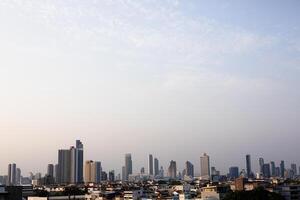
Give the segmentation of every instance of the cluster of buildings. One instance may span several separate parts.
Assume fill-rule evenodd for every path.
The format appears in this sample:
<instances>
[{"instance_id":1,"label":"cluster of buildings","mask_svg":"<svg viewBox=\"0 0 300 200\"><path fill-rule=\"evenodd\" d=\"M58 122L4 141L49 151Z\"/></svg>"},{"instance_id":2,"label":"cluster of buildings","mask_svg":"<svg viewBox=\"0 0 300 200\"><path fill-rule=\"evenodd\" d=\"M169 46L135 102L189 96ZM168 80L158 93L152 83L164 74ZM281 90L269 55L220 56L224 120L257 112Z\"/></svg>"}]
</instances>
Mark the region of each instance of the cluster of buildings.
<instances>
[{"instance_id":1,"label":"cluster of buildings","mask_svg":"<svg viewBox=\"0 0 300 200\"><path fill-rule=\"evenodd\" d=\"M228 191L245 190L252 190L258 187L262 187L270 191L279 193L289 199L293 193L293 199L300 199L300 177L299 179L300 167L298 171L296 164L291 164L291 168L287 169L283 160L277 167L274 161L266 162L263 158L259 158L258 162L259 166L259 171L255 174L252 169L252 161L250 155L246 155L246 168L241 170L236 166L230 167L227 174L223 174L210 164L210 158L208 154L204 153L200 158L200 174L196 176L194 166L191 161L186 161L182 171L178 170L176 161L171 160L165 174L164 167L160 165L158 158L150 154L148 158L148 163L147 172L143 166L138 173L133 173L133 166L132 155L129 153L125 155L124 165L121 173L117 174L112 170L105 172L100 161L88 160L84 160L84 147L81 141L77 140L76 145L66 149L62 149L58 150L58 157L57 164L48 164L45 176L40 173L34 174L31 173L29 177L22 177L20 168L15 164L8 164L8 173L4 176L0 176L0 185L2 185L3 195L8 193L3 188L9 188L11 191L13 186L20 187L29 187L41 189L53 194L62 192L71 185L77 187L85 192L83 199L138 199L144 198L149 199L167 198L178 199L221 199ZM285 182L292 180L297 182ZM56 199L53 195L52 199Z\"/></svg>"}]
</instances>

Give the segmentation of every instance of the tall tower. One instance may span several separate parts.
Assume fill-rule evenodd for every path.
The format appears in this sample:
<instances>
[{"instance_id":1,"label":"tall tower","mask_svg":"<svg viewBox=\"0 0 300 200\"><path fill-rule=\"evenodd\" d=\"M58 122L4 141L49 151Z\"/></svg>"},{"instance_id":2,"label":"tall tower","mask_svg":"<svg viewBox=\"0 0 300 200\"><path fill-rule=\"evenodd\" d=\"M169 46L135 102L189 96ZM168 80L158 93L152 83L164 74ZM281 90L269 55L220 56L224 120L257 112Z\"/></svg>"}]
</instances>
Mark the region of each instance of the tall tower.
<instances>
[{"instance_id":1,"label":"tall tower","mask_svg":"<svg viewBox=\"0 0 300 200\"><path fill-rule=\"evenodd\" d=\"M177 177L177 170L176 161L171 160L170 163L170 165L168 169L168 176L172 179L176 179Z\"/></svg>"},{"instance_id":2,"label":"tall tower","mask_svg":"<svg viewBox=\"0 0 300 200\"><path fill-rule=\"evenodd\" d=\"M159 161L156 157L154 160L154 175L157 176L159 175Z\"/></svg>"},{"instance_id":3,"label":"tall tower","mask_svg":"<svg viewBox=\"0 0 300 200\"><path fill-rule=\"evenodd\" d=\"M275 162L273 161L270 162L271 166L271 176L274 177L276 176L276 169Z\"/></svg>"},{"instance_id":4,"label":"tall tower","mask_svg":"<svg viewBox=\"0 0 300 200\"><path fill-rule=\"evenodd\" d=\"M133 174L132 173L132 158L130 153L129 153L125 155L125 180L127 180L128 182L129 175Z\"/></svg>"},{"instance_id":5,"label":"tall tower","mask_svg":"<svg viewBox=\"0 0 300 200\"><path fill-rule=\"evenodd\" d=\"M71 175L71 155L71 151L69 150L64 150L62 149L58 151L58 160L59 176L59 180L58 178L57 183L61 184L66 183L70 183L71 181L70 175Z\"/></svg>"},{"instance_id":6,"label":"tall tower","mask_svg":"<svg viewBox=\"0 0 300 200\"><path fill-rule=\"evenodd\" d=\"M153 157L151 153L149 156L148 165L148 169L149 175L153 175Z\"/></svg>"},{"instance_id":7,"label":"tall tower","mask_svg":"<svg viewBox=\"0 0 300 200\"><path fill-rule=\"evenodd\" d=\"M263 174L263 166L265 163L264 164L264 159L263 158L259 158L259 164L260 170L260 174Z\"/></svg>"},{"instance_id":8,"label":"tall tower","mask_svg":"<svg viewBox=\"0 0 300 200\"><path fill-rule=\"evenodd\" d=\"M203 179L210 180L210 160L209 156L205 153L204 152L203 156L200 157L201 173L201 178Z\"/></svg>"},{"instance_id":9,"label":"tall tower","mask_svg":"<svg viewBox=\"0 0 300 200\"><path fill-rule=\"evenodd\" d=\"M247 176L248 178L252 178L251 162L251 157L248 153L246 156L246 168Z\"/></svg>"},{"instance_id":10,"label":"tall tower","mask_svg":"<svg viewBox=\"0 0 300 200\"><path fill-rule=\"evenodd\" d=\"M10 185L16 185L17 183L17 170L16 165L14 162L13 164L9 164L8 167L8 177L7 184Z\"/></svg>"},{"instance_id":11,"label":"tall tower","mask_svg":"<svg viewBox=\"0 0 300 200\"><path fill-rule=\"evenodd\" d=\"M83 172L84 170L83 171L84 155L84 148L83 144L80 140L76 140L76 183L83 183Z\"/></svg>"},{"instance_id":12,"label":"tall tower","mask_svg":"<svg viewBox=\"0 0 300 200\"><path fill-rule=\"evenodd\" d=\"M185 169L186 175L190 177L194 177L194 168L193 164L189 161L186 161L185 165Z\"/></svg>"},{"instance_id":13,"label":"tall tower","mask_svg":"<svg viewBox=\"0 0 300 200\"><path fill-rule=\"evenodd\" d=\"M52 164L48 164L47 169L47 175L51 177L54 177L54 165Z\"/></svg>"},{"instance_id":14,"label":"tall tower","mask_svg":"<svg viewBox=\"0 0 300 200\"><path fill-rule=\"evenodd\" d=\"M283 159L280 164L280 175L283 179L284 178L285 166Z\"/></svg>"}]
</instances>

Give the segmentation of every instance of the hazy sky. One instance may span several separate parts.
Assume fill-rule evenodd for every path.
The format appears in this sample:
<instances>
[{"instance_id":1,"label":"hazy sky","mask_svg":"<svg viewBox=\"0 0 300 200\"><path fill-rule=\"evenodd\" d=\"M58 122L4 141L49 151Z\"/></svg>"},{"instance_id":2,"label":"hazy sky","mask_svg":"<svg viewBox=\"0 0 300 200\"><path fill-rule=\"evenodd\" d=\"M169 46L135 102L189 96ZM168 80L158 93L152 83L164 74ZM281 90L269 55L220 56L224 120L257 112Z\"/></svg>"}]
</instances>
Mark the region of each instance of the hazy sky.
<instances>
[{"instance_id":1,"label":"hazy sky","mask_svg":"<svg viewBox=\"0 0 300 200\"><path fill-rule=\"evenodd\" d=\"M8 162L16 162L26 176L29 171L45 171L47 163L57 163L57 148L67 148L75 143L75 139L81 139L85 146L85 159L101 160L104 170L114 169L120 172L125 153L132 152L135 172L146 165L148 152L158 157L165 168L171 159L176 160L181 170L185 161L190 159L195 165L195 170L199 171L199 157L205 151L211 156L212 164L225 173L232 164L245 168L245 154L252 153L253 165L257 165L259 156L263 156L267 162L274 159L277 163L284 158L289 166L292 161L299 164L300 116L300 0L249 0L241 1L189 0L185 1L159 0L123 0L0 0L0 132L1 136L0 155L0 173L6 173Z\"/></svg>"}]
</instances>

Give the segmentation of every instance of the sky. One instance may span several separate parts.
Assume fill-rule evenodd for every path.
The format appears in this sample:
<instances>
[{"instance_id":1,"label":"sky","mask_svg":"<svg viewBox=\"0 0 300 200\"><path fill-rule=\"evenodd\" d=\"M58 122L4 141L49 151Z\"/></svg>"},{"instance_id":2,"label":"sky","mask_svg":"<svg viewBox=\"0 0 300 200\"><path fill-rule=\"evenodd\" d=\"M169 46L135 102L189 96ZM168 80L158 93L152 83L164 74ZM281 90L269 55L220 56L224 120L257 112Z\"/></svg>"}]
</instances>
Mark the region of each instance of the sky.
<instances>
[{"instance_id":1,"label":"sky","mask_svg":"<svg viewBox=\"0 0 300 200\"><path fill-rule=\"evenodd\" d=\"M25 177L30 172L45 172L47 163L57 163L57 150L74 145L77 138L85 144L85 159L100 160L104 170L114 169L119 173L124 162L124 153L132 153L134 172L147 165L147 157L150 152L160 160L165 169L171 159L176 160L181 171L185 161L190 160L195 166L196 173L200 171L200 156L205 152L210 155L212 165L225 174L230 166L245 168L245 154L251 154L253 166L256 170L259 156L265 158L265 162L285 160L287 166L294 162L300 166L299 148L300 134L300 1L294 0L230 0L226 1L206 0L177 1L173 0L29 0L0 0L0 159L0 174L7 174L7 164L14 162L21 168Z\"/></svg>"}]
</instances>

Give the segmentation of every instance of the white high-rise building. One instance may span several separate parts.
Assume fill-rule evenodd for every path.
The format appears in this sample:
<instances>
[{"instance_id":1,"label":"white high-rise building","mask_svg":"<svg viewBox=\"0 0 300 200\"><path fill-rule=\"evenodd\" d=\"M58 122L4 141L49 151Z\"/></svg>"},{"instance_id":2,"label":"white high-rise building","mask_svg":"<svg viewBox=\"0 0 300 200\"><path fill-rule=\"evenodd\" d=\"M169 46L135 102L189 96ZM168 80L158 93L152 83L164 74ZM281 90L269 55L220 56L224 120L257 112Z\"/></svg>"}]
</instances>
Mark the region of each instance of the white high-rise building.
<instances>
[{"instance_id":1,"label":"white high-rise building","mask_svg":"<svg viewBox=\"0 0 300 200\"><path fill-rule=\"evenodd\" d=\"M210 160L209 156L205 153L204 152L203 156L200 157L201 173L201 178L206 180L210 180Z\"/></svg>"}]
</instances>

